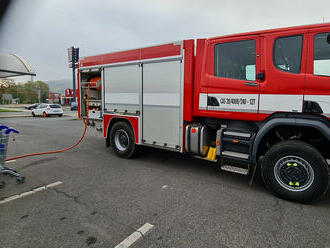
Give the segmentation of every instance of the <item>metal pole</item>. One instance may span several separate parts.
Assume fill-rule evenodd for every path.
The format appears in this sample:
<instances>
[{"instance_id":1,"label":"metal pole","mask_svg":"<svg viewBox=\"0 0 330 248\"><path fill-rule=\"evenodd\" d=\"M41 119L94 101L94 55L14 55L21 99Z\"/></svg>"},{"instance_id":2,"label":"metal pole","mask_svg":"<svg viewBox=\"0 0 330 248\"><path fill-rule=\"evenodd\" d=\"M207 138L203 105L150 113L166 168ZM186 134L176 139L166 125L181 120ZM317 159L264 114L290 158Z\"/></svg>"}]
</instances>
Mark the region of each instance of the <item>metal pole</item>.
<instances>
[{"instance_id":1,"label":"metal pole","mask_svg":"<svg viewBox=\"0 0 330 248\"><path fill-rule=\"evenodd\" d=\"M75 61L72 61L73 78L73 102L76 102L76 84L75 80L76 82L75 67Z\"/></svg>"}]
</instances>

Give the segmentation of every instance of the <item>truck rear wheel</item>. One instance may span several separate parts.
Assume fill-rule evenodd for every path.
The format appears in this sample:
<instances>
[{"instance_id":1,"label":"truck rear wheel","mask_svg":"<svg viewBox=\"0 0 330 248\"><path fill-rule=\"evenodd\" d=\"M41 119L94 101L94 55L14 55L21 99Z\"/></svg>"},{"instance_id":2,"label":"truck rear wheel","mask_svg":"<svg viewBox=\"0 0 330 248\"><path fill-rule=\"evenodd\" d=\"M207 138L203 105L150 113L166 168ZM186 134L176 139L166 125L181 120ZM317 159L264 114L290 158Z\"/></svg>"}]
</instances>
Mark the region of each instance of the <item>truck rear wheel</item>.
<instances>
[{"instance_id":1,"label":"truck rear wheel","mask_svg":"<svg viewBox=\"0 0 330 248\"><path fill-rule=\"evenodd\" d=\"M281 198L297 202L308 203L318 199L327 191L328 185L328 164L318 150L317 150L312 146L304 142L292 140L293 141L284 141L277 144L270 148L263 159L261 165L261 173L265 186L273 193Z\"/></svg>"},{"instance_id":2,"label":"truck rear wheel","mask_svg":"<svg viewBox=\"0 0 330 248\"><path fill-rule=\"evenodd\" d=\"M125 122L116 122L111 129L110 134L110 145L112 149L115 153L117 155L120 157L126 158L130 158L134 155L136 147L135 144L135 138L134 133L131 127Z\"/></svg>"}]
</instances>

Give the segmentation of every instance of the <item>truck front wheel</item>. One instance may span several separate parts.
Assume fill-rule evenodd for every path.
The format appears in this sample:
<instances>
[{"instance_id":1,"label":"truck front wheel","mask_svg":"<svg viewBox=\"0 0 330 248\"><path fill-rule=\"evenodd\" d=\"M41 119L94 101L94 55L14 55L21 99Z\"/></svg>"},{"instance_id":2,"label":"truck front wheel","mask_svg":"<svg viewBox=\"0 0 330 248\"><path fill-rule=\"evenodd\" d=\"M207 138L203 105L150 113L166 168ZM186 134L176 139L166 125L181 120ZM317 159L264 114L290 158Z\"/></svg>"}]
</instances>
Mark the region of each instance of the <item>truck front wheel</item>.
<instances>
[{"instance_id":1,"label":"truck front wheel","mask_svg":"<svg viewBox=\"0 0 330 248\"><path fill-rule=\"evenodd\" d=\"M290 141L285 141L278 143L269 149L262 161L261 166L261 172L264 183L267 188L276 195L284 199L304 203L308 203L318 199L327 191L328 185L328 164L319 151L309 144L295 140Z\"/></svg>"},{"instance_id":2,"label":"truck front wheel","mask_svg":"<svg viewBox=\"0 0 330 248\"><path fill-rule=\"evenodd\" d=\"M112 149L115 153L117 155L124 158L130 158L134 155L136 147L135 144L135 138L134 133L131 127L125 122L118 122L113 125L113 126L110 131L110 145Z\"/></svg>"}]
</instances>

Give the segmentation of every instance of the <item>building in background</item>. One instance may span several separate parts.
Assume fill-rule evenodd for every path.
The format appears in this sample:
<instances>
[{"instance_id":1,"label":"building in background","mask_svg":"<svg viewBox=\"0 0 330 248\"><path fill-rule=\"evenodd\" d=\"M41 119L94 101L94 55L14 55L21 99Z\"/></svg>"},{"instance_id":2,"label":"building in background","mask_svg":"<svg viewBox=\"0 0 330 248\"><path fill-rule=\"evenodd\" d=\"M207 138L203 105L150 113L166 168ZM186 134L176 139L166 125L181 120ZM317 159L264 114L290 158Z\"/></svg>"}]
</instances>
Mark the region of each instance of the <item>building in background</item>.
<instances>
[{"instance_id":1,"label":"building in background","mask_svg":"<svg viewBox=\"0 0 330 248\"><path fill-rule=\"evenodd\" d=\"M71 105L71 104L73 101L73 89L70 88L66 88L65 90L65 94L61 96L61 104L64 105ZM76 97L78 93L78 90L76 90Z\"/></svg>"},{"instance_id":2,"label":"building in background","mask_svg":"<svg viewBox=\"0 0 330 248\"><path fill-rule=\"evenodd\" d=\"M49 95L48 102L51 103L62 104L61 99L62 99L62 95L61 93L51 92L50 90Z\"/></svg>"}]
</instances>

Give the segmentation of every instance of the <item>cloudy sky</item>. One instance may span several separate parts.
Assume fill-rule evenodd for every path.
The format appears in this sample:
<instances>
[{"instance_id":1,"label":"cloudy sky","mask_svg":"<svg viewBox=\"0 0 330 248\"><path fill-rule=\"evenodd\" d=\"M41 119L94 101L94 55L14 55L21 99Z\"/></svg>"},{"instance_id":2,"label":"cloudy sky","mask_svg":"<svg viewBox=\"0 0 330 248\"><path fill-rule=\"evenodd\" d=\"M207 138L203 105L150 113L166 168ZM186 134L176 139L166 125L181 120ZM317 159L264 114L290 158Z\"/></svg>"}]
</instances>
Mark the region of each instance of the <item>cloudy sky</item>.
<instances>
[{"instance_id":1,"label":"cloudy sky","mask_svg":"<svg viewBox=\"0 0 330 248\"><path fill-rule=\"evenodd\" d=\"M244 0L132 0L15 0L8 10L0 27L0 53L17 53L27 60L35 70L39 80L52 80L70 78L71 72L67 65L67 48L73 45L80 47L80 56L86 56L113 51L124 50L172 41L194 38L201 38L278 27L317 23L330 22L330 0L324 0Z\"/></svg>"}]
</instances>

